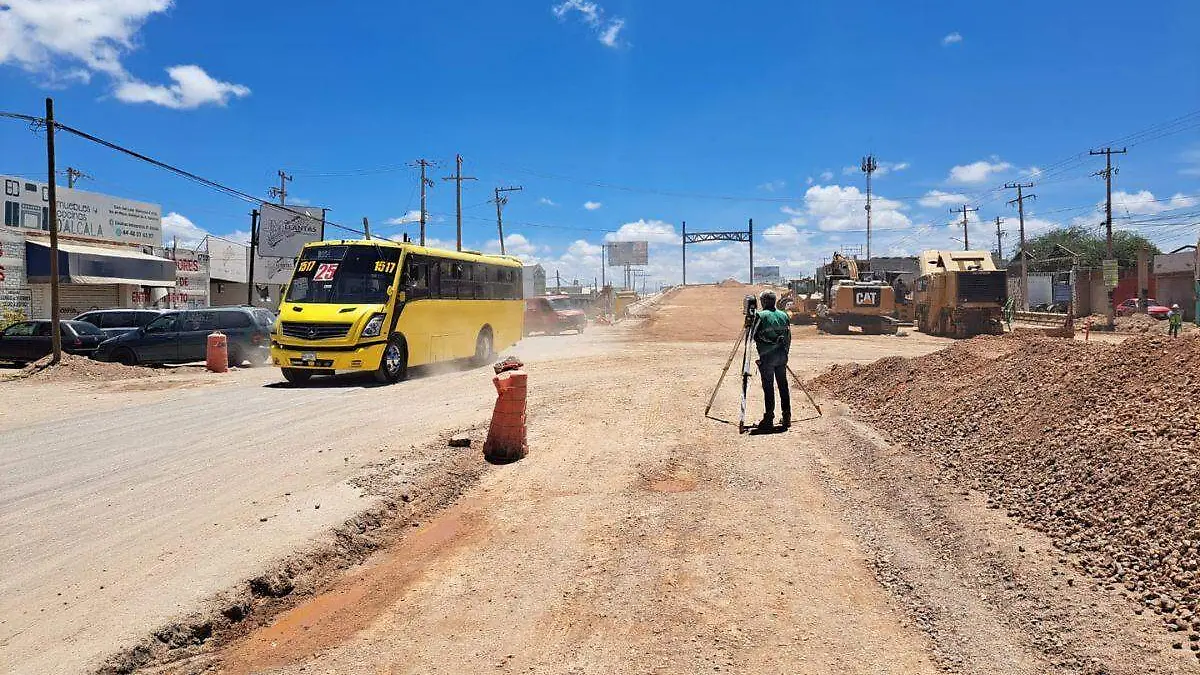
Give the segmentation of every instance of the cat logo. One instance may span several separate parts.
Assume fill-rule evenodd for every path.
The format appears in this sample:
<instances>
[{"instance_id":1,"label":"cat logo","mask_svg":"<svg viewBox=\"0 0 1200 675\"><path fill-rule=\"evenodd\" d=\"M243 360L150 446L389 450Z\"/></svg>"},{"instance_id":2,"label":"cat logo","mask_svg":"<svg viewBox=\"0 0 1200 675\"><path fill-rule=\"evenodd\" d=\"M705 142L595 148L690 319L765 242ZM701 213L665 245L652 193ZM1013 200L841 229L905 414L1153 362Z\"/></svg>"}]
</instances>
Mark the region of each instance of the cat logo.
<instances>
[{"instance_id":1,"label":"cat logo","mask_svg":"<svg viewBox=\"0 0 1200 675\"><path fill-rule=\"evenodd\" d=\"M880 305L879 291L875 290L871 290L867 291L856 291L854 297L854 302L855 306L867 306L874 307Z\"/></svg>"}]
</instances>

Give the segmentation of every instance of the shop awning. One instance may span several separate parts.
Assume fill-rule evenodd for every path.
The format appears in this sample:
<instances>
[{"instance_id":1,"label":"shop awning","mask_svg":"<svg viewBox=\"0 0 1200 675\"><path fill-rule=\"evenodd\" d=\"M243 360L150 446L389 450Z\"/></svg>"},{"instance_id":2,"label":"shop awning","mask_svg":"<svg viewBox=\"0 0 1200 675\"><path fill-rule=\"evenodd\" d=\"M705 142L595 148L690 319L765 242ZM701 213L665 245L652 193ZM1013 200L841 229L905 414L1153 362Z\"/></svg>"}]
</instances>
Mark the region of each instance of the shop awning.
<instances>
[{"instance_id":1,"label":"shop awning","mask_svg":"<svg viewBox=\"0 0 1200 675\"><path fill-rule=\"evenodd\" d=\"M176 263L172 260L151 255L130 249L106 248L69 243L59 243L59 281L86 285L123 284L154 287L176 287ZM38 240L26 239L26 267L28 281L32 283L46 283L50 281L50 258L49 243Z\"/></svg>"}]
</instances>

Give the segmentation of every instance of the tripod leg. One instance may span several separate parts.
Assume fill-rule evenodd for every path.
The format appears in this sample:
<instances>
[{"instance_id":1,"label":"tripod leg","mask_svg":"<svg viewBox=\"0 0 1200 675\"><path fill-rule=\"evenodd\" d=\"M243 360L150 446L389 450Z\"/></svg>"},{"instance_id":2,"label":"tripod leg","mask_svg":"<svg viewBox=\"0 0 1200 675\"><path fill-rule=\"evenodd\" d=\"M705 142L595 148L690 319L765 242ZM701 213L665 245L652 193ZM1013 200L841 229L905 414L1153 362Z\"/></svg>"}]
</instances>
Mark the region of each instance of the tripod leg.
<instances>
[{"instance_id":1,"label":"tripod leg","mask_svg":"<svg viewBox=\"0 0 1200 675\"><path fill-rule=\"evenodd\" d=\"M732 350L723 368L717 383L713 390L704 412L705 417L708 415L714 402L722 382L739 348L745 339L743 335L736 340Z\"/></svg>"},{"instance_id":2,"label":"tripod leg","mask_svg":"<svg viewBox=\"0 0 1200 675\"><path fill-rule=\"evenodd\" d=\"M752 374L750 368L751 360L750 347L751 335L756 332L757 324L757 320L752 327L746 333L744 339L743 364L739 422L739 433L745 429L745 419L747 404L748 384Z\"/></svg>"},{"instance_id":3,"label":"tripod leg","mask_svg":"<svg viewBox=\"0 0 1200 675\"><path fill-rule=\"evenodd\" d=\"M804 386L800 379L789 365L787 369L798 387L805 393L808 399L817 411L819 415L823 414L822 410L808 390Z\"/></svg>"}]
</instances>

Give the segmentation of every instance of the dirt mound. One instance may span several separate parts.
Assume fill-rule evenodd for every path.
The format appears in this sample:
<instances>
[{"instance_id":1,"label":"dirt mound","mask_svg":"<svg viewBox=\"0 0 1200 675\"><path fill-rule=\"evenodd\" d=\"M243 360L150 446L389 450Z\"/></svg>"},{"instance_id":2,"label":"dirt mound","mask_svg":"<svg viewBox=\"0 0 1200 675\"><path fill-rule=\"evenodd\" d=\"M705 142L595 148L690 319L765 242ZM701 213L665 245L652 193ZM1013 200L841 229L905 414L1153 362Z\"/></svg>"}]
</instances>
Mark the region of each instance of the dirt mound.
<instances>
[{"instance_id":1,"label":"dirt mound","mask_svg":"<svg viewBox=\"0 0 1200 675\"><path fill-rule=\"evenodd\" d=\"M739 288L747 285L733 278L728 278L715 285L720 287L727 288Z\"/></svg>"},{"instance_id":2,"label":"dirt mound","mask_svg":"<svg viewBox=\"0 0 1200 675\"><path fill-rule=\"evenodd\" d=\"M51 357L47 356L26 366L22 371L22 377L29 380L44 382L71 382L121 380L156 376L162 372L147 368L95 361L88 358L64 353L59 363L51 365Z\"/></svg>"},{"instance_id":3,"label":"dirt mound","mask_svg":"<svg viewBox=\"0 0 1200 675\"><path fill-rule=\"evenodd\" d=\"M1091 344L1031 336L974 339L918 359L886 358L866 366L836 366L813 382L854 406L862 415L937 463L946 472L988 493L991 505L1049 535L1059 549L1076 554L1081 568L1113 589L1122 590L1143 608L1161 613L1169 630L1200 630L1200 520L1195 509L1200 496L1200 334L1176 338L1140 336L1117 344Z\"/></svg>"},{"instance_id":4,"label":"dirt mound","mask_svg":"<svg viewBox=\"0 0 1200 675\"><path fill-rule=\"evenodd\" d=\"M1168 335L1169 322L1151 317L1145 314L1134 314L1124 317L1116 317L1115 322L1115 331L1122 333L1164 335ZM1181 334L1197 331L1197 327L1193 323L1184 322L1181 328Z\"/></svg>"}]
</instances>

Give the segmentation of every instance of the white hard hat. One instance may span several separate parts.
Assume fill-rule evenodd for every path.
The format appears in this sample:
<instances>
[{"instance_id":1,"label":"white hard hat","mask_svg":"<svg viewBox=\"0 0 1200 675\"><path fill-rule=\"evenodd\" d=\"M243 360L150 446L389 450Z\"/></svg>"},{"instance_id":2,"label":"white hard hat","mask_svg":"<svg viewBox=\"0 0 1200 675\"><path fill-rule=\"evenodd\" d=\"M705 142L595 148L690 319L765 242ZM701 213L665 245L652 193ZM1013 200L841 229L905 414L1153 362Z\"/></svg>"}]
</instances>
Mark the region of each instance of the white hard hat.
<instances>
[{"instance_id":1,"label":"white hard hat","mask_svg":"<svg viewBox=\"0 0 1200 675\"><path fill-rule=\"evenodd\" d=\"M1171 309L1177 310L1180 308L1178 304L1172 304Z\"/></svg>"}]
</instances>

